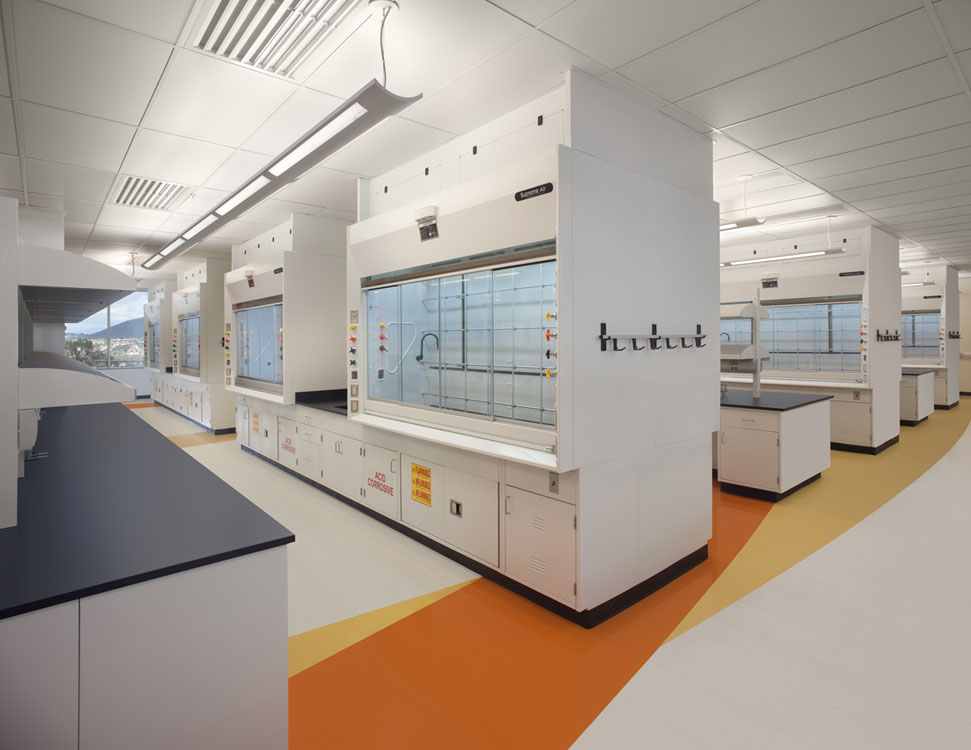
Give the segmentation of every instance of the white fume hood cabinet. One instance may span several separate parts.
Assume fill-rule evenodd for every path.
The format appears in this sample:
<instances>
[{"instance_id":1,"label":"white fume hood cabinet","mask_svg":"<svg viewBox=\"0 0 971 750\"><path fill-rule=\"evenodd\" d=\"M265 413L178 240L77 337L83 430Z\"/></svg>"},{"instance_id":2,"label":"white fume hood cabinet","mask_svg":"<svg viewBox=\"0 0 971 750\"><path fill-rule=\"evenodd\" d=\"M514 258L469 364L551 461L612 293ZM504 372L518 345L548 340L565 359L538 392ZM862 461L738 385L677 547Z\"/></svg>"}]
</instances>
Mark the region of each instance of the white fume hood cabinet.
<instances>
[{"instance_id":1,"label":"white fume hood cabinet","mask_svg":"<svg viewBox=\"0 0 971 750\"><path fill-rule=\"evenodd\" d=\"M144 310L145 332L145 349L148 368L156 373L169 373L173 371L176 349L176 329L173 323L172 298L175 288L175 282L167 280L158 283L149 289Z\"/></svg>"},{"instance_id":2,"label":"white fume hood cabinet","mask_svg":"<svg viewBox=\"0 0 971 750\"><path fill-rule=\"evenodd\" d=\"M346 222L294 213L288 222L233 249L233 269L225 274L224 341L225 386L235 392L279 403L293 404L297 394L345 388L342 323L346 278Z\"/></svg>"}]
</instances>

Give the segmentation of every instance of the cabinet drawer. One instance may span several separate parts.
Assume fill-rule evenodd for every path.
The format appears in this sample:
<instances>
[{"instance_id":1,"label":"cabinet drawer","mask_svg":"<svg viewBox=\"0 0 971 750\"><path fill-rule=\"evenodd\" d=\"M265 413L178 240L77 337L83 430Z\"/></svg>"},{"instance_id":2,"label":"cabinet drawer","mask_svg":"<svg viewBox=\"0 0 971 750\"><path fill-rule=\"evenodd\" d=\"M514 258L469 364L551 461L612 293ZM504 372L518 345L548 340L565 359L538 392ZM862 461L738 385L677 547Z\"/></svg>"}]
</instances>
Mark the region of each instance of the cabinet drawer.
<instances>
[{"instance_id":1,"label":"cabinet drawer","mask_svg":"<svg viewBox=\"0 0 971 750\"><path fill-rule=\"evenodd\" d=\"M723 429L729 427L777 432L779 428L779 412L762 410L723 408L721 410L721 425Z\"/></svg>"},{"instance_id":2,"label":"cabinet drawer","mask_svg":"<svg viewBox=\"0 0 971 750\"><path fill-rule=\"evenodd\" d=\"M298 437L303 440L320 444L322 441L322 431L314 427L305 424L301 422L297 424L298 430Z\"/></svg>"},{"instance_id":3,"label":"cabinet drawer","mask_svg":"<svg viewBox=\"0 0 971 750\"><path fill-rule=\"evenodd\" d=\"M841 388L824 391L827 395L832 395L834 401L847 402L870 403L871 399L871 391L868 389L846 389Z\"/></svg>"}]
</instances>

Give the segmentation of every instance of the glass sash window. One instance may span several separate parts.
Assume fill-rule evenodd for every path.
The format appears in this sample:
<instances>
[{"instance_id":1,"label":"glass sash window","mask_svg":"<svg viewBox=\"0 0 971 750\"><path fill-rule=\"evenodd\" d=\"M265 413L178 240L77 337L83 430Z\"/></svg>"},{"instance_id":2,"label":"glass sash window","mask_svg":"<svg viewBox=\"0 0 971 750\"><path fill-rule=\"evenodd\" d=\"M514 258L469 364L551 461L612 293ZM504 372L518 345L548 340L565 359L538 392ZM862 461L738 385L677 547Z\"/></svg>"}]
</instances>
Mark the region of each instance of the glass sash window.
<instances>
[{"instance_id":1,"label":"glass sash window","mask_svg":"<svg viewBox=\"0 0 971 750\"><path fill-rule=\"evenodd\" d=\"M902 314L901 342L902 348L902 357L906 359L925 359L938 360L940 356L940 314L936 312L915 312Z\"/></svg>"},{"instance_id":2,"label":"glass sash window","mask_svg":"<svg viewBox=\"0 0 971 750\"><path fill-rule=\"evenodd\" d=\"M201 346L200 325L200 318L198 314L189 316L180 317L179 323L181 348L181 369L196 375L199 375Z\"/></svg>"},{"instance_id":3,"label":"glass sash window","mask_svg":"<svg viewBox=\"0 0 971 750\"><path fill-rule=\"evenodd\" d=\"M283 306L281 302L236 310L234 315L237 334L237 384L274 391L282 391L283 375Z\"/></svg>"}]
</instances>

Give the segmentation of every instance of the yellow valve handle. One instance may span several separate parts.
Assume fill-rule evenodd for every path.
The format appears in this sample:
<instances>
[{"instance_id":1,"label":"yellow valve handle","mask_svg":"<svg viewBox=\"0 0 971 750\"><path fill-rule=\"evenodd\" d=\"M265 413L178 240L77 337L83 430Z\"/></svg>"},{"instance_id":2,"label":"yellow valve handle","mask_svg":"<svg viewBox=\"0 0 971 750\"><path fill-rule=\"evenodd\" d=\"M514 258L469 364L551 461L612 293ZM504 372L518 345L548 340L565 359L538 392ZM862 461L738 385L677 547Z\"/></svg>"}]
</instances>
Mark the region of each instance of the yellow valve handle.
<instances>
[{"instance_id":1,"label":"yellow valve handle","mask_svg":"<svg viewBox=\"0 0 971 750\"><path fill-rule=\"evenodd\" d=\"M379 328L383 328L381 329L387 328L387 325L383 322L379 322Z\"/></svg>"}]
</instances>

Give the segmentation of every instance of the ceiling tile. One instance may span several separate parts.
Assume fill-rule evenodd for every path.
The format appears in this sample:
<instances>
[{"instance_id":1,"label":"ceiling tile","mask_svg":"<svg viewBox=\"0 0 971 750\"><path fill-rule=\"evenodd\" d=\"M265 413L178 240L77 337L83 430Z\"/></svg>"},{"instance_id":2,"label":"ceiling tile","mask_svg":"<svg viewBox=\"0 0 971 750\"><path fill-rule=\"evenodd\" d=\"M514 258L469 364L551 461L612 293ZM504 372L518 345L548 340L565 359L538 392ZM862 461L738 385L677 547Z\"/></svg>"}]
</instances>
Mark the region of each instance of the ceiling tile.
<instances>
[{"instance_id":1,"label":"ceiling tile","mask_svg":"<svg viewBox=\"0 0 971 750\"><path fill-rule=\"evenodd\" d=\"M135 132L133 127L88 116L23 102L22 107L26 156L44 160L109 171L117 171Z\"/></svg>"},{"instance_id":2,"label":"ceiling tile","mask_svg":"<svg viewBox=\"0 0 971 750\"><path fill-rule=\"evenodd\" d=\"M951 185L971 180L971 167L965 166L930 174L890 181L868 186L838 190L834 192L844 200L853 203L879 197L888 196L947 185Z\"/></svg>"},{"instance_id":3,"label":"ceiling tile","mask_svg":"<svg viewBox=\"0 0 971 750\"><path fill-rule=\"evenodd\" d=\"M68 239L83 240L87 240L90 235L93 228L92 224L73 222L65 222L64 226L65 230L65 237Z\"/></svg>"},{"instance_id":4,"label":"ceiling tile","mask_svg":"<svg viewBox=\"0 0 971 750\"><path fill-rule=\"evenodd\" d=\"M748 207L749 212L777 203L820 195L823 191L810 183L800 182L791 183L792 177L789 182L763 190L764 184L761 180L754 180L748 191L744 201L741 187L733 186L729 189L723 188L718 191L715 199L719 202L722 213L743 209L743 205ZM782 177L767 181L771 184ZM830 202L836 202L834 198Z\"/></svg>"},{"instance_id":5,"label":"ceiling tile","mask_svg":"<svg viewBox=\"0 0 971 750\"><path fill-rule=\"evenodd\" d=\"M971 49L957 54L956 56L963 71L966 79L971 80Z\"/></svg>"},{"instance_id":6,"label":"ceiling tile","mask_svg":"<svg viewBox=\"0 0 971 750\"><path fill-rule=\"evenodd\" d=\"M170 213L157 228L159 232L173 233L174 234L180 233L198 220L199 216L195 214Z\"/></svg>"},{"instance_id":7,"label":"ceiling tile","mask_svg":"<svg viewBox=\"0 0 971 750\"><path fill-rule=\"evenodd\" d=\"M229 191L216 190L198 187L188 192L182 201L169 207L171 211L179 213L200 216L212 210L229 195Z\"/></svg>"},{"instance_id":8,"label":"ceiling tile","mask_svg":"<svg viewBox=\"0 0 971 750\"><path fill-rule=\"evenodd\" d=\"M753 148L761 148L858 122L960 93L962 89L947 60L938 60L835 93L727 128L730 135Z\"/></svg>"},{"instance_id":9,"label":"ceiling tile","mask_svg":"<svg viewBox=\"0 0 971 750\"><path fill-rule=\"evenodd\" d=\"M9 81L9 77L6 59L5 48L5 40L0 39L0 95L7 97L11 96Z\"/></svg>"},{"instance_id":10,"label":"ceiling tile","mask_svg":"<svg viewBox=\"0 0 971 750\"><path fill-rule=\"evenodd\" d=\"M237 147L277 109L296 89L295 85L276 77L200 53L183 51L173 59L164 82L143 123L148 128L220 144Z\"/></svg>"},{"instance_id":11,"label":"ceiling tile","mask_svg":"<svg viewBox=\"0 0 971 750\"><path fill-rule=\"evenodd\" d=\"M353 223L357 221L357 215L356 210L352 211L333 208L326 208L314 214L315 215L347 222L349 223Z\"/></svg>"},{"instance_id":12,"label":"ceiling tile","mask_svg":"<svg viewBox=\"0 0 971 750\"><path fill-rule=\"evenodd\" d=\"M749 149L720 133L713 133L709 136L713 139L713 158L715 161L737 155L743 153Z\"/></svg>"},{"instance_id":13,"label":"ceiling tile","mask_svg":"<svg viewBox=\"0 0 971 750\"><path fill-rule=\"evenodd\" d=\"M228 147L150 130L142 129L136 136L124 164L124 171L132 175L165 180L190 185L201 185L227 158L233 151Z\"/></svg>"},{"instance_id":14,"label":"ceiling tile","mask_svg":"<svg viewBox=\"0 0 971 750\"><path fill-rule=\"evenodd\" d=\"M900 148L906 151L905 156L916 156L922 147L931 147L938 137L947 138L952 137L945 129L963 123L971 122L971 103L965 95L959 94L816 134L760 149L760 153L784 165L800 164L804 167L816 160L821 160L812 167L812 171L831 169L824 158L833 155L832 164L838 164L848 157L847 152L855 152L851 158L860 161L860 168L869 165L864 163L869 158L880 160L885 152ZM819 171L819 177L826 171Z\"/></svg>"},{"instance_id":15,"label":"ceiling tile","mask_svg":"<svg viewBox=\"0 0 971 750\"><path fill-rule=\"evenodd\" d=\"M8 98L0 98L0 153L15 154L19 154L17 143L12 104L12 100Z\"/></svg>"},{"instance_id":16,"label":"ceiling tile","mask_svg":"<svg viewBox=\"0 0 971 750\"><path fill-rule=\"evenodd\" d=\"M270 161L266 155L239 150L232 153L204 183L206 187L233 192L243 185L247 180L263 170Z\"/></svg>"},{"instance_id":17,"label":"ceiling tile","mask_svg":"<svg viewBox=\"0 0 971 750\"><path fill-rule=\"evenodd\" d=\"M274 197L278 199L306 205L337 207L349 192L354 194L356 200L357 179L355 175L322 167L317 167L304 175L297 181L277 192Z\"/></svg>"},{"instance_id":18,"label":"ceiling tile","mask_svg":"<svg viewBox=\"0 0 971 750\"><path fill-rule=\"evenodd\" d=\"M748 5L753 0L706 0L702 2L668 3L661 9L654 3L623 0L580 0L542 26L547 33L613 68L618 67L720 19Z\"/></svg>"},{"instance_id":19,"label":"ceiling tile","mask_svg":"<svg viewBox=\"0 0 971 750\"><path fill-rule=\"evenodd\" d=\"M971 49L971 4L965 0L939 0L934 6L953 50L958 52Z\"/></svg>"},{"instance_id":20,"label":"ceiling tile","mask_svg":"<svg viewBox=\"0 0 971 750\"><path fill-rule=\"evenodd\" d=\"M95 232L102 225L119 228L136 229L150 231L158 228L168 215L166 212L108 203L104 207L99 218Z\"/></svg>"},{"instance_id":21,"label":"ceiling tile","mask_svg":"<svg viewBox=\"0 0 971 750\"><path fill-rule=\"evenodd\" d=\"M84 239L69 237L65 237L64 250L70 252L79 254L83 251L85 243Z\"/></svg>"},{"instance_id":22,"label":"ceiling tile","mask_svg":"<svg viewBox=\"0 0 971 750\"><path fill-rule=\"evenodd\" d=\"M597 77L607 70L589 58L538 31L527 35L509 47L431 96L416 103L402 114L406 118L453 133L465 133L534 100L564 81L566 70L573 66Z\"/></svg>"},{"instance_id":23,"label":"ceiling tile","mask_svg":"<svg viewBox=\"0 0 971 750\"><path fill-rule=\"evenodd\" d=\"M738 12L700 30L622 68L621 73L670 101L676 101L750 74L820 47L920 7L920 0L875 0L847 3L843 0L776 0L769 3L753 3ZM643 3L645 12L658 13L650 3Z\"/></svg>"},{"instance_id":24,"label":"ceiling tile","mask_svg":"<svg viewBox=\"0 0 971 750\"><path fill-rule=\"evenodd\" d=\"M30 205L37 207L64 211L66 221L90 224L95 224L102 207L101 203L45 195L33 193L29 193Z\"/></svg>"},{"instance_id":25,"label":"ceiling tile","mask_svg":"<svg viewBox=\"0 0 971 750\"><path fill-rule=\"evenodd\" d=\"M867 169L858 170L814 180L815 184L828 191L835 191L864 186L868 186L955 169L959 167L971 165L971 146L912 159L907 159Z\"/></svg>"},{"instance_id":26,"label":"ceiling tile","mask_svg":"<svg viewBox=\"0 0 971 750\"><path fill-rule=\"evenodd\" d=\"M927 204L928 209L934 207L933 203L936 199L953 198L971 195L971 181L945 185L873 198L853 201L854 206L860 210L867 212L899 206ZM914 208L915 212L923 208Z\"/></svg>"},{"instance_id":27,"label":"ceiling tile","mask_svg":"<svg viewBox=\"0 0 971 750\"><path fill-rule=\"evenodd\" d=\"M478 0L423 0L419 3L408 3L388 19L385 30L385 49L388 88L404 97L422 93L429 95L490 57L528 31L530 27L492 4ZM378 33L380 21L373 16L351 35L346 42L333 52L307 80L309 87L343 98L348 98L372 78L382 80Z\"/></svg>"},{"instance_id":28,"label":"ceiling tile","mask_svg":"<svg viewBox=\"0 0 971 750\"><path fill-rule=\"evenodd\" d=\"M368 176L375 176L421 155L450 140L453 135L398 117L391 117L346 146L323 162L326 167L346 172Z\"/></svg>"},{"instance_id":29,"label":"ceiling tile","mask_svg":"<svg viewBox=\"0 0 971 750\"><path fill-rule=\"evenodd\" d=\"M534 26L545 20L557 12L575 2L575 0L492 0L492 4L502 8L518 18Z\"/></svg>"},{"instance_id":30,"label":"ceiling tile","mask_svg":"<svg viewBox=\"0 0 971 750\"><path fill-rule=\"evenodd\" d=\"M875 218L891 223L898 223L948 219L957 216L971 215L971 195L928 202L917 206L917 210L911 210L914 206L897 207L872 211L871 215Z\"/></svg>"},{"instance_id":31,"label":"ceiling tile","mask_svg":"<svg viewBox=\"0 0 971 750\"><path fill-rule=\"evenodd\" d=\"M946 196L928 196L928 200L918 199L909 203L896 203L881 207L875 207L868 213L875 218L886 220L890 217L895 217L899 220L905 216L919 216L923 217L941 211L947 211L959 206L971 206L971 187L963 193L959 192Z\"/></svg>"},{"instance_id":32,"label":"ceiling tile","mask_svg":"<svg viewBox=\"0 0 971 750\"><path fill-rule=\"evenodd\" d=\"M142 116L168 59L170 47L163 43L38 2L19 0L15 3L18 72L21 99L136 125Z\"/></svg>"},{"instance_id":33,"label":"ceiling tile","mask_svg":"<svg viewBox=\"0 0 971 750\"><path fill-rule=\"evenodd\" d=\"M754 207L750 204L747 210L749 214L755 213L759 218L775 217L802 212L827 209L841 202L828 194L820 193L812 196L769 203ZM729 220L742 217L743 213L739 202L738 208L733 211L721 211L721 218Z\"/></svg>"},{"instance_id":34,"label":"ceiling tile","mask_svg":"<svg viewBox=\"0 0 971 750\"><path fill-rule=\"evenodd\" d=\"M151 235L151 230L127 227L105 226L100 224L94 228L90 237L89 244L89 248L95 243L109 242L110 243L116 243L139 246Z\"/></svg>"},{"instance_id":35,"label":"ceiling tile","mask_svg":"<svg viewBox=\"0 0 971 750\"><path fill-rule=\"evenodd\" d=\"M98 202L106 200L115 176L112 172L101 171L31 159L26 159L26 165L28 186L31 191L47 194Z\"/></svg>"},{"instance_id":36,"label":"ceiling tile","mask_svg":"<svg viewBox=\"0 0 971 750\"><path fill-rule=\"evenodd\" d=\"M290 98L247 138L244 145L247 150L274 156L279 154L294 143L309 130L315 126L341 104L343 100L333 96L308 89L301 89Z\"/></svg>"},{"instance_id":37,"label":"ceiling tile","mask_svg":"<svg viewBox=\"0 0 971 750\"><path fill-rule=\"evenodd\" d=\"M679 101L679 106L716 127L721 128L835 92L940 58L943 53L939 39L924 11L918 11L885 23L829 45L689 98Z\"/></svg>"},{"instance_id":38,"label":"ceiling tile","mask_svg":"<svg viewBox=\"0 0 971 750\"><path fill-rule=\"evenodd\" d=\"M744 175L751 176L776 169L776 165L764 157L754 152L750 151L724 159L716 160L713 164L713 177L715 184L737 181Z\"/></svg>"},{"instance_id":39,"label":"ceiling tile","mask_svg":"<svg viewBox=\"0 0 971 750\"><path fill-rule=\"evenodd\" d=\"M116 0L44 0L49 3L101 21L172 43L176 42L192 5L192 0L166 0L162 2L155 0L125 0L121 3Z\"/></svg>"},{"instance_id":40,"label":"ceiling tile","mask_svg":"<svg viewBox=\"0 0 971 750\"><path fill-rule=\"evenodd\" d=\"M23 184L20 167L20 161L19 157L7 155L0 155L0 188L8 190L17 191L23 189Z\"/></svg>"},{"instance_id":41,"label":"ceiling tile","mask_svg":"<svg viewBox=\"0 0 971 750\"><path fill-rule=\"evenodd\" d=\"M971 211L966 209L948 217L918 221L896 222L891 221L886 222L897 230L903 232L926 230L932 231L936 230L947 231L954 228L971 227Z\"/></svg>"}]
</instances>

